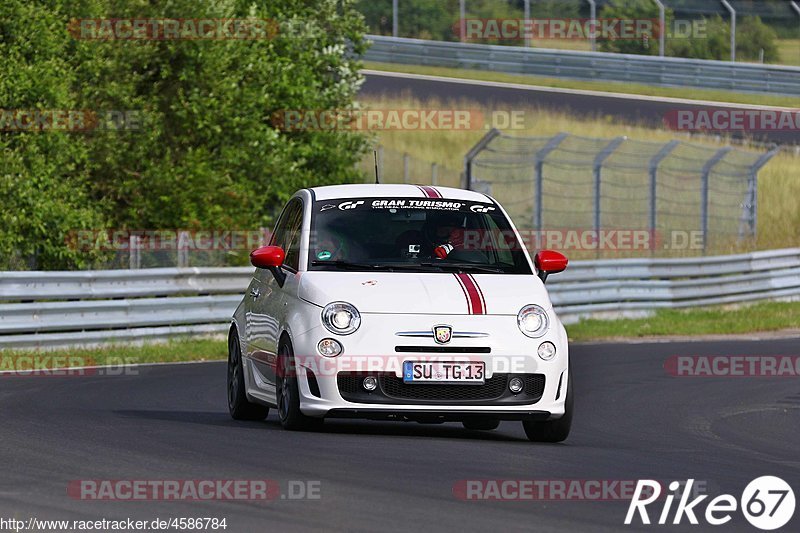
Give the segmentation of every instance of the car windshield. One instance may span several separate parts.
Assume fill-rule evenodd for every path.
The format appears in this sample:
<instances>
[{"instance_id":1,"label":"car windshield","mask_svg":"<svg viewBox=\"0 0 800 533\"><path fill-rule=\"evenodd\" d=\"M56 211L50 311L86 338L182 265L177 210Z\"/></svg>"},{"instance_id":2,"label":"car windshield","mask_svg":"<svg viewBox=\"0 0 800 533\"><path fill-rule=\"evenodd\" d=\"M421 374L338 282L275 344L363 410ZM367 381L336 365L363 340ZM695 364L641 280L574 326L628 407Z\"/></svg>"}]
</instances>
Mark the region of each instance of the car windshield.
<instances>
[{"instance_id":1,"label":"car windshield","mask_svg":"<svg viewBox=\"0 0 800 533\"><path fill-rule=\"evenodd\" d=\"M314 202L308 269L313 270L350 270L361 271L384 270L402 272L463 272L509 274L532 274L520 244L504 214L493 203L442 199L398 198L355 198Z\"/></svg>"}]
</instances>

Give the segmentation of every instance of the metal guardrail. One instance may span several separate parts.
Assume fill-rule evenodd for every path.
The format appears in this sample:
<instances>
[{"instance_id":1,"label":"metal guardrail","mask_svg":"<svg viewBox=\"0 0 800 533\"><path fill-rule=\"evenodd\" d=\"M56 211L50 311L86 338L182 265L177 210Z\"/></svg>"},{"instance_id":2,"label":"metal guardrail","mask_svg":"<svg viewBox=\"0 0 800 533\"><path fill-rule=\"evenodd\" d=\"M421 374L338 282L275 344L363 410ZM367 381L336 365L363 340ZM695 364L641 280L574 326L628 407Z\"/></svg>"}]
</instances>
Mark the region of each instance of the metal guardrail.
<instances>
[{"instance_id":1,"label":"metal guardrail","mask_svg":"<svg viewBox=\"0 0 800 533\"><path fill-rule=\"evenodd\" d=\"M127 270L83 272L0 272L0 321L0 349L27 348L45 348L168 339L179 335L224 334L234 309L252 277L253 268L210 268ZM780 298L800 297L800 248L700 258L575 261L565 273L550 277L548 284L551 298L562 319L568 323L583 317L649 312L659 308L676 308Z\"/></svg>"},{"instance_id":2,"label":"metal guardrail","mask_svg":"<svg viewBox=\"0 0 800 533\"><path fill-rule=\"evenodd\" d=\"M436 41L368 35L372 45L364 56L365 61L486 70L508 73L587 80L633 83L671 87L686 87L800 96L800 67L739 63L720 61L610 53L575 51Z\"/></svg>"}]
</instances>

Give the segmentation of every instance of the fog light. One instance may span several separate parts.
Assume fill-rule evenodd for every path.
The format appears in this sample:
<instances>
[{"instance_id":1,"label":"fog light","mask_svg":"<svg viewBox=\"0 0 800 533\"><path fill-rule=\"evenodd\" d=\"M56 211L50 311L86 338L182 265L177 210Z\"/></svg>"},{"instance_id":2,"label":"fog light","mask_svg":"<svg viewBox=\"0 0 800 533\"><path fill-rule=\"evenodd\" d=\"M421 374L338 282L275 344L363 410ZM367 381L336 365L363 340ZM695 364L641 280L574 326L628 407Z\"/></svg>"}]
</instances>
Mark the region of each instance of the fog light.
<instances>
[{"instance_id":1,"label":"fog light","mask_svg":"<svg viewBox=\"0 0 800 533\"><path fill-rule=\"evenodd\" d=\"M370 391L374 391L377 387L377 380L375 377L369 376L364 378L363 382L363 386L365 390Z\"/></svg>"},{"instance_id":2,"label":"fog light","mask_svg":"<svg viewBox=\"0 0 800 533\"><path fill-rule=\"evenodd\" d=\"M552 360L556 353L556 346L551 342L547 341L540 344L538 350L538 354L541 359L547 361Z\"/></svg>"},{"instance_id":3,"label":"fog light","mask_svg":"<svg viewBox=\"0 0 800 533\"><path fill-rule=\"evenodd\" d=\"M524 384L522 379L518 377L513 377L509 382L509 389L512 393L517 394L523 390Z\"/></svg>"},{"instance_id":4,"label":"fog light","mask_svg":"<svg viewBox=\"0 0 800 533\"><path fill-rule=\"evenodd\" d=\"M333 339L324 339L319 342L318 346L318 350L320 354L326 357L335 357L342 353L343 348L341 344L337 341Z\"/></svg>"}]
</instances>

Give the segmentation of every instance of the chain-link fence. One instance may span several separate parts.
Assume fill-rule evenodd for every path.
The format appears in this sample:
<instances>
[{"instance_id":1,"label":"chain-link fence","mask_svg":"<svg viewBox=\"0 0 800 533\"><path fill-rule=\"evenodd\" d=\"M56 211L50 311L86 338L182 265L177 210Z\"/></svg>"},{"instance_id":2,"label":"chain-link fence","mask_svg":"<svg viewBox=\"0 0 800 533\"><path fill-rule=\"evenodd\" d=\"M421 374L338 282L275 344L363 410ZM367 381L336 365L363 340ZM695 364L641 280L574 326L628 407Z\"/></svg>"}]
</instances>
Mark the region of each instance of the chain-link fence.
<instances>
[{"instance_id":1,"label":"chain-link fence","mask_svg":"<svg viewBox=\"0 0 800 533\"><path fill-rule=\"evenodd\" d=\"M564 133L551 137L512 137L493 130L468 154L465 172L467 188L491 194L504 206L520 229L531 230L536 237L548 241L534 243L534 247L549 245L593 256L641 255L645 251L653 255L696 255L704 253L718 253L745 248L755 238L757 215L757 174L777 151L755 153L727 147L713 148L677 141L667 143L638 141L622 137L607 139L583 137Z\"/></svg>"}]
</instances>

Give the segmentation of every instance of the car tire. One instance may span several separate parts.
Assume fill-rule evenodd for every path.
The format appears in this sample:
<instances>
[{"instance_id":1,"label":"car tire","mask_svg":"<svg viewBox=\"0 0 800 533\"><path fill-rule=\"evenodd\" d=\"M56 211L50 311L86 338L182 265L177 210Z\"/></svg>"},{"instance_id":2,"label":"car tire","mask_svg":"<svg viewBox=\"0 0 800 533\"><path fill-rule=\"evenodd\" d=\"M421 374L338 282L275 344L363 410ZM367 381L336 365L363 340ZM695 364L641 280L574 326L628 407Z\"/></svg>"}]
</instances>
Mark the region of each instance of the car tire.
<instances>
[{"instance_id":1,"label":"car tire","mask_svg":"<svg viewBox=\"0 0 800 533\"><path fill-rule=\"evenodd\" d=\"M561 418L547 421L523 421L523 427L527 436L530 441L539 442L562 442L567 438L570 432L572 418L574 409L573 404L573 399L574 393L572 384L571 371L568 380L565 402L565 413Z\"/></svg>"},{"instance_id":2,"label":"car tire","mask_svg":"<svg viewBox=\"0 0 800 533\"><path fill-rule=\"evenodd\" d=\"M313 431L321 428L324 422L323 418L310 417L302 413L300 409L300 398L292 346L288 341L283 341L279 348L279 362L276 374L276 396L280 423L284 429L295 431Z\"/></svg>"},{"instance_id":3,"label":"car tire","mask_svg":"<svg viewBox=\"0 0 800 533\"><path fill-rule=\"evenodd\" d=\"M466 420L461 423L465 429L472 430L494 430L499 427L500 421L491 419L474 419L472 420Z\"/></svg>"},{"instance_id":4,"label":"car tire","mask_svg":"<svg viewBox=\"0 0 800 533\"><path fill-rule=\"evenodd\" d=\"M247 398L240 344L236 331L232 329L229 335L228 346L227 389L229 411L232 418L239 420L264 420L268 415L270 408L250 402Z\"/></svg>"}]
</instances>

